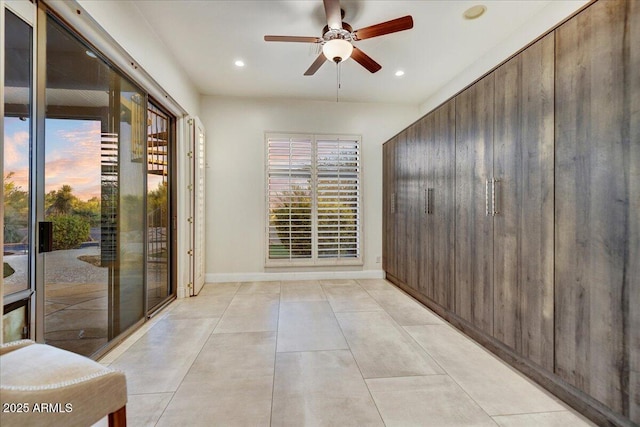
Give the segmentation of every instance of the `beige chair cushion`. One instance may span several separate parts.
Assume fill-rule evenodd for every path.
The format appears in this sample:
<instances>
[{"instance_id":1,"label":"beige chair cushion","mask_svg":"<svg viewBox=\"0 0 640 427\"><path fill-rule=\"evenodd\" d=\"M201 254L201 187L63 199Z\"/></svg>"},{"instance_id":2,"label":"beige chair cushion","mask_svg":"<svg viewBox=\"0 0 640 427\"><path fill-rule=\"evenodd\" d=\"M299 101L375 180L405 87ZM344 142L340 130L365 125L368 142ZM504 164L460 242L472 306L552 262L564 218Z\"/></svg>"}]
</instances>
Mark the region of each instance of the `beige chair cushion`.
<instances>
[{"instance_id":1,"label":"beige chair cushion","mask_svg":"<svg viewBox=\"0 0 640 427\"><path fill-rule=\"evenodd\" d=\"M127 402L126 379L124 373L107 368L85 357L44 344L30 344L6 353L0 357L0 426L24 426L28 425L47 426L90 426L108 414L114 412L124 406Z\"/></svg>"}]
</instances>

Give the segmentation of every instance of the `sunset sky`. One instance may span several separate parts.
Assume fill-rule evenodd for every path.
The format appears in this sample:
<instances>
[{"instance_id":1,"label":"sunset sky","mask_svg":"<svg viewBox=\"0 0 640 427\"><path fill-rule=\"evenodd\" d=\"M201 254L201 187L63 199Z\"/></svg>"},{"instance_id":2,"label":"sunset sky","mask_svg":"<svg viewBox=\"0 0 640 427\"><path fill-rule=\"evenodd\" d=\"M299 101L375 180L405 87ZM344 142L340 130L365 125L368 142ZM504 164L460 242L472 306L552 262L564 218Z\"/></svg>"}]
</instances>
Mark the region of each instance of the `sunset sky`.
<instances>
[{"instance_id":1,"label":"sunset sky","mask_svg":"<svg viewBox=\"0 0 640 427\"><path fill-rule=\"evenodd\" d=\"M46 119L45 160L45 191L57 190L64 184L71 185L74 194L83 201L100 195L100 121L76 120ZM29 139L29 121L22 121L17 118L5 117L4 164L4 175L14 171L12 179L19 187L26 191L28 187Z\"/></svg>"}]
</instances>

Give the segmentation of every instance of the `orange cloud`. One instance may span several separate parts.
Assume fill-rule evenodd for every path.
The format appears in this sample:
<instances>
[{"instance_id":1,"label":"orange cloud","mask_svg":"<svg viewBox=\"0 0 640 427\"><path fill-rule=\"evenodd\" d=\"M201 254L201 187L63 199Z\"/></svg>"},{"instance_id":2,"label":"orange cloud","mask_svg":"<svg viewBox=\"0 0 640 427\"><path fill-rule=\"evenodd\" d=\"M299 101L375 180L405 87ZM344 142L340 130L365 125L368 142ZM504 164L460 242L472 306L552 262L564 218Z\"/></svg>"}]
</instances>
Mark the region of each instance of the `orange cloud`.
<instances>
[{"instance_id":1,"label":"orange cloud","mask_svg":"<svg viewBox=\"0 0 640 427\"><path fill-rule=\"evenodd\" d=\"M16 131L14 134L5 135L4 142L4 169L9 170L26 166L29 158L29 131Z\"/></svg>"},{"instance_id":2,"label":"orange cloud","mask_svg":"<svg viewBox=\"0 0 640 427\"><path fill-rule=\"evenodd\" d=\"M73 129L58 129L55 133L47 142L45 168L45 191L56 190L65 184L71 186L75 195L81 199L86 200L92 197L100 196L101 160L100 123L95 121L85 121L81 122L68 122L77 126Z\"/></svg>"},{"instance_id":3,"label":"orange cloud","mask_svg":"<svg viewBox=\"0 0 640 427\"><path fill-rule=\"evenodd\" d=\"M28 190L29 178L28 172L29 170L29 132L20 130L5 136L4 141L3 153L4 163L4 176L13 172L12 180L16 185L24 190Z\"/></svg>"}]
</instances>

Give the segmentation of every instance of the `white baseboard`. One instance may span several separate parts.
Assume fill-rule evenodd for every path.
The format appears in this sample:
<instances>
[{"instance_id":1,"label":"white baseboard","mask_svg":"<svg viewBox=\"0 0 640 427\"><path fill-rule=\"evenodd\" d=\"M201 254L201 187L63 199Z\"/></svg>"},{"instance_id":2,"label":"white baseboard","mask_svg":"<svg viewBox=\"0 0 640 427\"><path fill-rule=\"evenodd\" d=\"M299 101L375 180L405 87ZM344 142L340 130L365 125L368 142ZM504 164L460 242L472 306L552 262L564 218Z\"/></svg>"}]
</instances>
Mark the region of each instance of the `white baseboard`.
<instances>
[{"instance_id":1,"label":"white baseboard","mask_svg":"<svg viewBox=\"0 0 640 427\"><path fill-rule=\"evenodd\" d=\"M206 283L239 282L270 281L314 280L349 279L382 279L386 276L383 270L365 270L363 271L330 271L308 272L267 272L245 273L206 273L205 278Z\"/></svg>"}]
</instances>

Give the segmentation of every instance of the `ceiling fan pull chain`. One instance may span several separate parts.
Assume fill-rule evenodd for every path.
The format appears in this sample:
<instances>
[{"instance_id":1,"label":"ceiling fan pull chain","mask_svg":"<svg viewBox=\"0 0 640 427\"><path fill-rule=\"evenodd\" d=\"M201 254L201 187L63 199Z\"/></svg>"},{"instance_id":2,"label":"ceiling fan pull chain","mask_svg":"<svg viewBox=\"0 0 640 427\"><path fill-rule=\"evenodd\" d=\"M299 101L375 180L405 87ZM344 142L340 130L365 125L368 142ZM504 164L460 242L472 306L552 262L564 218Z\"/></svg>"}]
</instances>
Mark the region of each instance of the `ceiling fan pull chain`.
<instances>
[{"instance_id":1,"label":"ceiling fan pull chain","mask_svg":"<svg viewBox=\"0 0 640 427\"><path fill-rule=\"evenodd\" d=\"M340 102L340 98L338 97L340 92L340 63L338 62L336 62L336 102Z\"/></svg>"}]
</instances>

